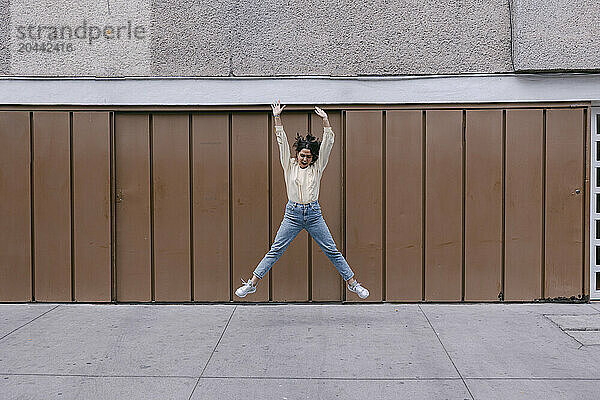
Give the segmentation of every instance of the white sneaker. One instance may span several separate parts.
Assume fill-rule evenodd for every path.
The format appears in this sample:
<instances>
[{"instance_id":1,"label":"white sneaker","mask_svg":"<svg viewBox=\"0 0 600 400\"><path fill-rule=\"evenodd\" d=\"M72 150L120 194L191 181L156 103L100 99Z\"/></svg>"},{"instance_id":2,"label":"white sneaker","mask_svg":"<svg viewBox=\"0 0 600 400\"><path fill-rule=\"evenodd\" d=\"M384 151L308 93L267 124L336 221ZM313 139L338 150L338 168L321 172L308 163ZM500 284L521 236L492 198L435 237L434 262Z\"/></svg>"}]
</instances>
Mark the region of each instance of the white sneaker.
<instances>
[{"instance_id":1,"label":"white sneaker","mask_svg":"<svg viewBox=\"0 0 600 400\"><path fill-rule=\"evenodd\" d=\"M252 282L250 278L247 282L242 279L241 279L244 284L235 291L235 293L238 297L242 298L246 296L247 294L256 292L257 288L257 286L252 285Z\"/></svg>"},{"instance_id":2,"label":"white sneaker","mask_svg":"<svg viewBox=\"0 0 600 400\"><path fill-rule=\"evenodd\" d=\"M357 293L360 298L363 299L367 298L369 295L369 291L365 288L359 283L355 280L353 285L347 284L349 290L353 292Z\"/></svg>"}]
</instances>

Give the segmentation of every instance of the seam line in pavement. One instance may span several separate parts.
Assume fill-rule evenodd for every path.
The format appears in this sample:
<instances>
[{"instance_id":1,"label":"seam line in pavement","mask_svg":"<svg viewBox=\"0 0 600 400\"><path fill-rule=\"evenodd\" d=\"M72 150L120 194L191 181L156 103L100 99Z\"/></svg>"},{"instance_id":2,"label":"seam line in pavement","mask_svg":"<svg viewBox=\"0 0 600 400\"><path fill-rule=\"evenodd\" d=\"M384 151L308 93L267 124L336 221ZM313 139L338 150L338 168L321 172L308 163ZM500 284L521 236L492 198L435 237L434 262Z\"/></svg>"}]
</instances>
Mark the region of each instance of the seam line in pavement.
<instances>
[{"instance_id":1,"label":"seam line in pavement","mask_svg":"<svg viewBox=\"0 0 600 400\"><path fill-rule=\"evenodd\" d=\"M583 328L561 328L563 331L568 332L600 332L600 328L589 328L585 327Z\"/></svg>"},{"instance_id":2,"label":"seam line in pavement","mask_svg":"<svg viewBox=\"0 0 600 400\"><path fill-rule=\"evenodd\" d=\"M269 377L259 376L203 376L202 379L240 379L263 380L312 380L335 381L434 381L441 380L439 381L454 380L462 380L458 377L435 377L425 378L403 377L371 377L367 378L347 377L293 377L279 376L281 377L273 376Z\"/></svg>"},{"instance_id":3,"label":"seam line in pavement","mask_svg":"<svg viewBox=\"0 0 600 400\"><path fill-rule=\"evenodd\" d=\"M419 309L427 321L437 338L444 351L448 357L466 388L469 394L473 400L474 400L473 394L471 392L469 388L462 375L458 369L455 364L441 340L438 334L435 330L429 319L422 309L421 305L418 305Z\"/></svg>"},{"instance_id":4,"label":"seam line in pavement","mask_svg":"<svg viewBox=\"0 0 600 400\"><path fill-rule=\"evenodd\" d=\"M403 377L393 378L380 377L368 378L344 377L271 377L249 376L203 376L202 379L241 379L264 380L321 380L326 381L330 380L347 381L434 381L461 380L461 377L440 377L418 378ZM78 374L57 374L35 373L0 373L0 376L32 376L55 377L78 377L101 378L148 378L197 379L197 376L174 376L152 375L100 375ZM518 380L541 381L600 381L600 378L566 377L466 377L463 379L472 380Z\"/></svg>"},{"instance_id":5,"label":"seam line in pavement","mask_svg":"<svg viewBox=\"0 0 600 400\"><path fill-rule=\"evenodd\" d=\"M599 309L595 307L594 308L594 304L588 303L587 305L597 312L597 313L600 312L600 309Z\"/></svg>"},{"instance_id":6,"label":"seam line in pavement","mask_svg":"<svg viewBox=\"0 0 600 400\"><path fill-rule=\"evenodd\" d=\"M202 379L241 379L264 380L322 380L326 381L330 380L349 381L436 381L459 380L463 379L459 377L440 377L418 378L401 377L395 378L377 377L373 378L339 377L271 377L249 376L203 376ZM577 377L573 378L553 377L474 377L466 377L467 380L521 380L544 381L600 381L600 378L585 378Z\"/></svg>"},{"instance_id":7,"label":"seam line in pavement","mask_svg":"<svg viewBox=\"0 0 600 400\"><path fill-rule=\"evenodd\" d=\"M0 336L0 341L18 330L40 318L50 312L54 310L60 306L60 304L59 304L36 317L30 321L20 326L8 333L1 337Z\"/></svg>"},{"instance_id":8,"label":"seam line in pavement","mask_svg":"<svg viewBox=\"0 0 600 400\"><path fill-rule=\"evenodd\" d=\"M219 339L216 344L199 377L198 378L196 383L188 399L189 400L191 400L192 396L196 389L210 361L224 334L237 308L237 304L231 314L223 330Z\"/></svg>"},{"instance_id":9,"label":"seam line in pavement","mask_svg":"<svg viewBox=\"0 0 600 400\"><path fill-rule=\"evenodd\" d=\"M39 373L0 373L0 376L35 376L58 377L81 377L104 378L182 378L197 379L197 376L181 376L171 375L167 376L161 375L103 375L81 374L61 374Z\"/></svg>"},{"instance_id":10,"label":"seam line in pavement","mask_svg":"<svg viewBox=\"0 0 600 400\"><path fill-rule=\"evenodd\" d=\"M549 321L550 321L551 325L552 325L558 328L561 332L567 336L573 341L574 341L579 345L578 350L585 346L579 340L574 337L570 335L561 328L560 325L547 316L550 315L554 315L552 314L542 314L543 318Z\"/></svg>"},{"instance_id":11,"label":"seam line in pavement","mask_svg":"<svg viewBox=\"0 0 600 400\"><path fill-rule=\"evenodd\" d=\"M542 381L600 381L600 378L595 378L565 377L468 377L464 379L473 380L521 380Z\"/></svg>"}]
</instances>

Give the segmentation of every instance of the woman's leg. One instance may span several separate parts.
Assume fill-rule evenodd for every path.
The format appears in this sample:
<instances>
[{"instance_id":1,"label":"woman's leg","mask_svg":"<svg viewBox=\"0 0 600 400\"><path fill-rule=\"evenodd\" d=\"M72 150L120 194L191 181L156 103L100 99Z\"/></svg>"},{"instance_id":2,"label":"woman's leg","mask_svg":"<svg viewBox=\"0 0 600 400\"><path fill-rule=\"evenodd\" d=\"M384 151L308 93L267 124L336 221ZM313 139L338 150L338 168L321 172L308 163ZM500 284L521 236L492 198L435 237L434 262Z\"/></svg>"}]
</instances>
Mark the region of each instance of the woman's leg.
<instances>
[{"instance_id":1,"label":"woman's leg","mask_svg":"<svg viewBox=\"0 0 600 400\"><path fill-rule=\"evenodd\" d=\"M339 251L323 218L321 212L320 208L313 210L313 214L307 222L306 228L310 235L317 243L333 264L345 281L353 280L354 273L343 256Z\"/></svg>"},{"instance_id":2,"label":"woman's leg","mask_svg":"<svg viewBox=\"0 0 600 400\"><path fill-rule=\"evenodd\" d=\"M285 214L277 233L274 241L270 249L263 258L253 272L253 284L257 283L257 279L262 279L274 264L281 256L293 240L303 228L302 224L294 218L293 211L289 211L286 209Z\"/></svg>"}]
</instances>

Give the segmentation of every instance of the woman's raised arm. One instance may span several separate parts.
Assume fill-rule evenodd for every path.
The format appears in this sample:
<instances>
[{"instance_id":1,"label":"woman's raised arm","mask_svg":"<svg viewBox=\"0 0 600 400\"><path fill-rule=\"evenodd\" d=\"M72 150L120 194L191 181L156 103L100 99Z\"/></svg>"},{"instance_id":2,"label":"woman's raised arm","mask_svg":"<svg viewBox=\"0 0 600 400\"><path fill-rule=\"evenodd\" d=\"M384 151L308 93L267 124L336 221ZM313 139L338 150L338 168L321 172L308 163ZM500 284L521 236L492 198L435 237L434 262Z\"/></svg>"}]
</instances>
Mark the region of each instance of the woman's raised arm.
<instances>
[{"instance_id":1,"label":"woman's raised arm","mask_svg":"<svg viewBox=\"0 0 600 400\"><path fill-rule=\"evenodd\" d=\"M275 121L275 131L276 137L279 147L281 165L285 172L289 168L290 162L290 149L288 140L284 130L280 116L282 111L285 106L281 106L280 102L277 100L271 104Z\"/></svg>"},{"instance_id":2,"label":"woman's raised arm","mask_svg":"<svg viewBox=\"0 0 600 400\"><path fill-rule=\"evenodd\" d=\"M322 118L324 131L323 134L323 138L320 147L319 153L319 157L317 161L317 166L321 172L323 171L327 164L331 150L332 150L334 142L334 134L328 119L327 113L320 108L315 106L315 112Z\"/></svg>"},{"instance_id":3,"label":"woman's raised arm","mask_svg":"<svg viewBox=\"0 0 600 400\"><path fill-rule=\"evenodd\" d=\"M275 126L283 126L281 120L280 115L285 105L281 106L281 105L279 100L275 100L271 105L273 112L273 113L275 120Z\"/></svg>"}]
</instances>

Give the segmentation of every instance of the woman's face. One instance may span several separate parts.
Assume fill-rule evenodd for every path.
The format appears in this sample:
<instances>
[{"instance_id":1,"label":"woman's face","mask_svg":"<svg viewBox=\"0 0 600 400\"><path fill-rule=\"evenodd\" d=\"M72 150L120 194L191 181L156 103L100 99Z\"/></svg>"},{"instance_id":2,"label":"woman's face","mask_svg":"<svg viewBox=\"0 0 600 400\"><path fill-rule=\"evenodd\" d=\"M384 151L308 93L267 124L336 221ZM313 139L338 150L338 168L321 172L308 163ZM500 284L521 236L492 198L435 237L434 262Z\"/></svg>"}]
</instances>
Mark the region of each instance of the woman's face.
<instances>
[{"instance_id":1,"label":"woman's face","mask_svg":"<svg viewBox=\"0 0 600 400\"><path fill-rule=\"evenodd\" d=\"M312 161L312 154L310 150L305 148L298 152L297 155L297 160L299 164L300 168L305 168L309 166Z\"/></svg>"}]
</instances>

